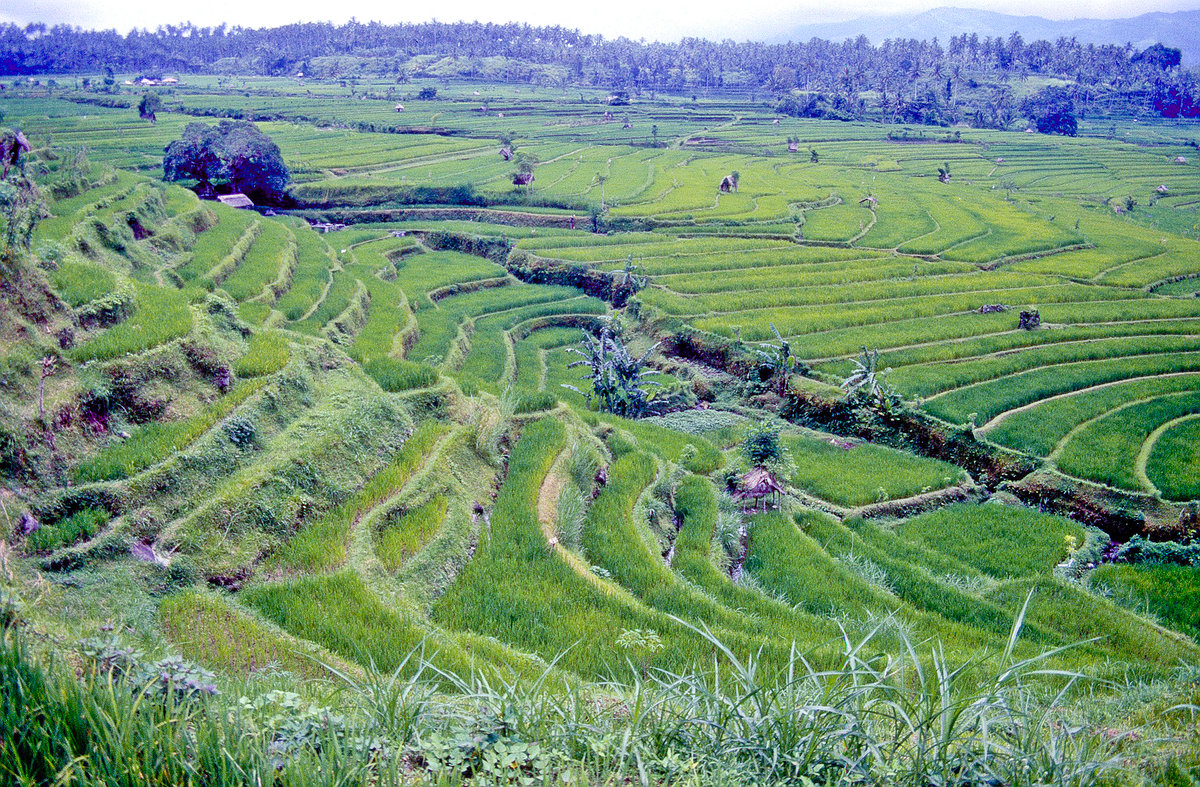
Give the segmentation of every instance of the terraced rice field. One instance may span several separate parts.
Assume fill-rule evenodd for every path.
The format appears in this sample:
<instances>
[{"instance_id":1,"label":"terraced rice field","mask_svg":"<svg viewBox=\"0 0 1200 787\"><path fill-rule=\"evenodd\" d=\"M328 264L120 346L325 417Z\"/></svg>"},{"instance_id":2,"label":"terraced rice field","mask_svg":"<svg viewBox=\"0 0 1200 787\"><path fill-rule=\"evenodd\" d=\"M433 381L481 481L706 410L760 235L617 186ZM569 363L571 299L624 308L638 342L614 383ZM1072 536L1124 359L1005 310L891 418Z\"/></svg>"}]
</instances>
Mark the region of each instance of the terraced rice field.
<instances>
[{"instance_id":1,"label":"terraced rice field","mask_svg":"<svg viewBox=\"0 0 1200 787\"><path fill-rule=\"evenodd\" d=\"M633 130L602 120L600 104L573 105L549 89L488 104L461 92L435 102L352 100L266 80L246 97L180 90L154 127L134 123L126 111L20 96L5 111L62 145L88 144L96 161L90 190L53 202L34 245L58 244L58 263L44 275L78 329L47 394L51 419L74 401L57 481L28 496L46 531L21 547L30 561L58 577L86 566L135 566L146 587L112 617L155 608L172 645L189 658L243 675L260 656L307 675L313 653L352 672L415 674L419 647L443 676L475 669L490 680L546 677L569 684L713 666L722 680L753 656L767 685L783 679L799 651L817 668L839 663L843 638L866 641L863 653L908 658L907 643L941 643L953 663L1012 645L1018 659L1056 648L1046 668L1155 680L1200 657L1186 584L1107 567L1108 593L1060 568L1097 532L1061 515L979 501L993 493L960 464L779 422L765 385L655 349L655 341L686 332L752 349L780 334L811 371L791 384L834 400L863 348L877 349L881 375L902 397L958 434L972 428L990 452L1019 452L1078 480L1180 504L1200 497L1200 303L1181 283L1200 275L1200 240L1151 225L1200 191L1196 170L1165 163L1174 149L964 129L961 140L898 142L881 126L774 120L770 113L677 101L631 109ZM304 213L235 211L154 181L154 157L196 112L222 106L262 115L298 180L294 193L353 225L320 235ZM596 411L572 362L583 331L619 314L629 348L651 354L653 377L688 405L664 418L635 421ZM783 427L779 508L756 512L727 494L749 463L741 443L757 421ZM514 189L495 137L504 130L540 162L533 190ZM489 205L421 206L379 195L467 185ZM1120 215L1104 199L1154 190L1161 180L1179 200ZM629 303L614 307L610 287L627 276L646 278ZM335 117L413 134L317 126ZM1120 594L1143 593L1159 622ZM1036 309L1041 327L1019 329L1019 313ZM660 647L616 644L632 631ZM784 139L799 133L803 154L787 154ZM939 183L935 168L949 162L954 178ZM736 170L736 192L716 187Z\"/></svg>"}]
</instances>

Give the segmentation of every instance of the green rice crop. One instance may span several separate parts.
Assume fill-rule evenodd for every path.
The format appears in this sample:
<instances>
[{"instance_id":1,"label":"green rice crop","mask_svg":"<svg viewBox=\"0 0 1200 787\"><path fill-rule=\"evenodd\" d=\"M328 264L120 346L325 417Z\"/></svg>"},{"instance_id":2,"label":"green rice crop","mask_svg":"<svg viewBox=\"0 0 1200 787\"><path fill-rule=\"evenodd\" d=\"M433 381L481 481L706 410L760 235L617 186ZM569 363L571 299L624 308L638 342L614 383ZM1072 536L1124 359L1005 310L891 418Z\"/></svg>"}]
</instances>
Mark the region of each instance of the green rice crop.
<instances>
[{"instance_id":1,"label":"green rice crop","mask_svg":"<svg viewBox=\"0 0 1200 787\"><path fill-rule=\"evenodd\" d=\"M118 285L115 276L105 268L93 263L68 259L60 262L57 269L50 276L51 283L62 299L71 306L77 307L95 300L114 291Z\"/></svg>"},{"instance_id":2,"label":"green rice crop","mask_svg":"<svg viewBox=\"0 0 1200 787\"><path fill-rule=\"evenodd\" d=\"M425 503L383 523L376 536L376 555L384 566L391 571L395 571L402 567L407 559L414 555L428 543L442 525L446 515L448 500L443 496L436 496Z\"/></svg>"},{"instance_id":3,"label":"green rice crop","mask_svg":"<svg viewBox=\"0 0 1200 787\"><path fill-rule=\"evenodd\" d=\"M363 370L377 382L385 391L398 392L419 388L429 387L437 383L439 375L437 370L422 363L387 357L380 357L366 362L363 366Z\"/></svg>"},{"instance_id":4,"label":"green rice crop","mask_svg":"<svg viewBox=\"0 0 1200 787\"><path fill-rule=\"evenodd\" d=\"M1188 415L1200 413L1200 391L1165 395L1145 402L1131 404L1088 423L1070 437L1057 460L1058 467L1064 472L1124 489L1137 491L1143 489L1143 484L1136 471L1137 462L1143 443L1161 424Z\"/></svg>"},{"instance_id":5,"label":"green rice crop","mask_svg":"<svg viewBox=\"0 0 1200 787\"><path fill-rule=\"evenodd\" d=\"M919 547L905 546L903 540L891 534L869 527L858 531L829 520L813 519L807 524L807 531L830 554L841 559L859 558L869 560L885 572L891 587L898 596L918 608L956 622L1005 637L1015 625L1014 615L992 603L947 581L945 576L937 576L920 565L901 557L907 551L925 559ZM1059 643L1059 638L1037 626L1027 626L1023 631L1027 639L1042 643ZM926 558L932 564L953 562Z\"/></svg>"},{"instance_id":6,"label":"green rice crop","mask_svg":"<svg viewBox=\"0 0 1200 787\"><path fill-rule=\"evenodd\" d=\"M1041 402L1028 409L1014 412L1000 421L986 433L988 439L999 444L1039 456L1048 456L1073 428L1125 404L1161 395L1200 389L1200 373L1126 381Z\"/></svg>"},{"instance_id":7,"label":"green rice crop","mask_svg":"<svg viewBox=\"0 0 1200 787\"><path fill-rule=\"evenodd\" d=\"M1055 565L1068 556L1068 537L1073 537L1075 545L1082 545L1085 535L1082 527L1070 520L1014 506L959 504L918 516L903 523L897 531L904 538L942 552L989 575L999 578L1011 578L1050 574Z\"/></svg>"},{"instance_id":8,"label":"green rice crop","mask_svg":"<svg viewBox=\"0 0 1200 787\"><path fill-rule=\"evenodd\" d=\"M1200 499L1200 480L1196 478L1195 468L1200 465L1200 421L1191 419L1169 427L1159 437L1151 448L1147 463L1146 472L1149 479L1164 497L1173 500L1191 500Z\"/></svg>"},{"instance_id":9,"label":"green rice crop","mask_svg":"<svg viewBox=\"0 0 1200 787\"><path fill-rule=\"evenodd\" d=\"M947 487L964 479L964 471L946 462L918 457L898 450L863 442L844 448L822 439L789 434L784 436L784 442L790 451L795 470L790 480L792 484L830 502L844 506L856 506L902 498Z\"/></svg>"},{"instance_id":10,"label":"green rice crop","mask_svg":"<svg viewBox=\"0 0 1200 787\"><path fill-rule=\"evenodd\" d=\"M297 246L296 253L297 264L290 286L277 303L277 308L290 323L299 320L317 304L331 280L332 253L330 248L316 232L300 221L290 225Z\"/></svg>"},{"instance_id":11,"label":"green rice crop","mask_svg":"<svg viewBox=\"0 0 1200 787\"><path fill-rule=\"evenodd\" d=\"M435 421L427 421L415 430L384 468L371 477L364 486L318 520L305 526L273 555L270 562L277 567L313 572L330 570L342 565L346 561L347 547L346 539L351 527L365 513L399 492L425 460L432 447L440 440L446 429L445 425Z\"/></svg>"},{"instance_id":12,"label":"green rice crop","mask_svg":"<svg viewBox=\"0 0 1200 787\"><path fill-rule=\"evenodd\" d=\"M245 675L274 666L303 677L317 679L330 677L330 672L321 665L322 658L310 656L311 645L292 640L239 609L222 596L195 590L186 590L163 599L157 612L167 638L186 657L211 669Z\"/></svg>"},{"instance_id":13,"label":"green rice crop","mask_svg":"<svg viewBox=\"0 0 1200 787\"><path fill-rule=\"evenodd\" d=\"M282 266L294 264L295 248L291 231L282 222L263 219L260 232L234 271L221 282L221 286L235 301L242 302L258 296L266 290L267 286L279 278Z\"/></svg>"},{"instance_id":14,"label":"green rice crop","mask_svg":"<svg viewBox=\"0 0 1200 787\"><path fill-rule=\"evenodd\" d=\"M249 230L256 219L256 213L230 208L219 203L211 203L206 206L218 219L217 224L198 234L191 252L191 259L176 271L185 282L191 282L202 278L217 266L232 250Z\"/></svg>"},{"instance_id":15,"label":"green rice crop","mask_svg":"<svg viewBox=\"0 0 1200 787\"><path fill-rule=\"evenodd\" d=\"M1152 616L1164 624L1196 639L1200 639L1200 568L1185 566L1104 564L1089 575L1088 582L1091 589L1132 610Z\"/></svg>"},{"instance_id":16,"label":"green rice crop","mask_svg":"<svg viewBox=\"0 0 1200 787\"><path fill-rule=\"evenodd\" d=\"M290 342L285 334L279 331L260 331L251 338L247 352L234 363L234 373L240 377L260 377L272 374L285 366L290 359Z\"/></svg>"},{"instance_id":17,"label":"green rice crop","mask_svg":"<svg viewBox=\"0 0 1200 787\"><path fill-rule=\"evenodd\" d=\"M106 447L99 454L80 463L74 470L76 480L82 482L128 478L184 449L266 384L267 378L239 381L229 392L194 415L182 420L150 423L138 428L129 439Z\"/></svg>"},{"instance_id":18,"label":"green rice crop","mask_svg":"<svg viewBox=\"0 0 1200 787\"><path fill-rule=\"evenodd\" d=\"M454 669L470 669L476 660L453 641L443 637L431 639L429 628L401 609L387 607L373 595L359 575L348 570L329 575L305 577L287 582L264 584L244 589L241 594L245 602L273 622L296 635L312 641L354 662L388 673L398 670L404 675L412 675L420 664L409 656L424 645L426 658L439 667Z\"/></svg>"},{"instance_id":19,"label":"green rice crop","mask_svg":"<svg viewBox=\"0 0 1200 787\"><path fill-rule=\"evenodd\" d=\"M43 525L29 534L26 540L26 549L32 552L44 552L93 538L109 520L110 516L107 510L96 508L84 508L52 524Z\"/></svg>"},{"instance_id":20,"label":"green rice crop","mask_svg":"<svg viewBox=\"0 0 1200 787\"><path fill-rule=\"evenodd\" d=\"M1148 376L1200 370L1200 353L1181 353L1086 361L1035 369L953 390L926 402L926 410L953 423L964 423L972 412L976 414L978 423L985 423L1003 412L1053 396L1110 382Z\"/></svg>"},{"instance_id":21,"label":"green rice crop","mask_svg":"<svg viewBox=\"0 0 1200 787\"><path fill-rule=\"evenodd\" d=\"M89 339L71 351L72 359L81 363L96 360L106 360L130 353L140 352L187 334L193 328L193 317L186 292L135 281L136 305L134 314L123 322Z\"/></svg>"},{"instance_id":22,"label":"green rice crop","mask_svg":"<svg viewBox=\"0 0 1200 787\"><path fill-rule=\"evenodd\" d=\"M687 434L642 420L632 420L605 413L588 413L584 418L611 424L631 434L642 448L671 462L682 465L688 471L703 474L708 474L720 468L725 460L719 451L705 438Z\"/></svg>"}]
</instances>

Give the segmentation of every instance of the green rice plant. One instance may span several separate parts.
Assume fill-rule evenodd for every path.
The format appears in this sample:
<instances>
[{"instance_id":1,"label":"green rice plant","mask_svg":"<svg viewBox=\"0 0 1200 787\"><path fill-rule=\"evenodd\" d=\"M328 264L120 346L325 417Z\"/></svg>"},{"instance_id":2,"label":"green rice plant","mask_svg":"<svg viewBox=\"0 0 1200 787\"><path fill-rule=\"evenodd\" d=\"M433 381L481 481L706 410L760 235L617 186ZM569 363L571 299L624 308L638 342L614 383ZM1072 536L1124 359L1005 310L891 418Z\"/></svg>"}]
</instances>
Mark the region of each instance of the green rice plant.
<instances>
[{"instance_id":1,"label":"green rice plant","mask_svg":"<svg viewBox=\"0 0 1200 787\"><path fill-rule=\"evenodd\" d=\"M309 523L283 545L270 559L270 564L279 568L312 572L333 570L345 562L347 550L347 536L352 525L373 508L399 492L425 460L430 451L446 431L445 425L435 421L427 421L408 437L403 446L380 471L374 474L363 487L316 521Z\"/></svg>"},{"instance_id":2,"label":"green rice plant","mask_svg":"<svg viewBox=\"0 0 1200 787\"><path fill-rule=\"evenodd\" d=\"M661 561L632 521L634 504L644 489L655 478L656 464L648 454L631 452L616 460L610 468L608 482L589 510L583 533L583 546L590 559L610 572L614 579L651 607L687 620L701 621L710 626L739 627L738 619L734 613L679 581Z\"/></svg>"},{"instance_id":3,"label":"green rice plant","mask_svg":"<svg viewBox=\"0 0 1200 787\"><path fill-rule=\"evenodd\" d=\"M925 406L928 411L953 423L964 423L973 412L978 422L984 423L1007 411L1054 396L1107 383L1141 377L1200 370L1200 353L1182 353L1086 361L1031 370L953 390L927 401Z\"/></svg>"},{"instance_id":4,"label":"green rice plant","mask_svg":"<svg viewBox=\"0 0 1200 787\"><path fill-rule=\"evenodd\" d=\"M1089 422L1070 436L1057 459L1058 467L1064 472L1124 489L1139 491L1145 487L1138 471L1139 456L1145 441L1164 423L1200 412L1200 391L1165 395L1148 401L1132 403ZM1183 478L1187 478L1191 472L1186 472Z\"/></svg>"},{"instance_id":5,"label":"green rice plant","mask_svg":"<svg viewBox=\"0 0 1200 787\"><path fill-rule=\"evenodd\" d=\"M1151 565L1125 565L1112 563L1100 566L1087 577L1089 589L1132 611L1148 616L1195 639L1200 639L1200 569L1186 566Z\"/></svg>"},{"instance_id":6,"label":"green rice plant","mask_svg":"<svg viewBox=\"0 0 1200 787\"><path fill-rule=\"evenodd\" d=\"M114 275L106 269L93 263L68 259L58 263L58 268L50 276L51 283L62 299L71 306L77 307L96 300L114 291L118 285Z\"/></svg>"},{"instance_id":7,"label":"green rice plant","mask_svg":"<svg viewBox=\"0 0 1200 787\"><path fill-rule=\"evenodd\" d=\"M1107 666L1113 678L1120 680L1126 673L1128 663L1139 663L1142 669L1152 674L1163 665L1191 661L1200 650L1194 643L1173 633L1164 632L1159 626L1108 600L1089 592L1077 584L1053 577L1017 579L1002 583L986 596L992 601L1015 612L1025 607L1029 623L1056 630L1072 642L1095 640L1095 647L1108 652L1108 658L1100 663L1101 667ZM1024 603L1033 593L1033 597L1026 608Z\"/></svg>"},{"instance_id":8,"label":"green rice plant","mask_svg":"<svg viewBox=\"0 0 1200 787\"><path fill-rule=\"evenodd\" d=\"M149 423L141 427L126 440L111 445L101 450L99 454L83 461L74 468L73 475L78 482L102 481L128 478L186 448L266 384L267 378L238 381L229 392L190 417L178 421Z\"/></svg>"},{"instance_id":9,"label":"green rice plant","mask_svg":"<svg viewBox=\"0 0 1200 787\"><path fill-rule=\"evenodd\" d=\"M1055 565L1067 557L1071 543L1082 544L1085 537L1084 528L1070 520L1015 506L958 504L918 516L903 523L896 532L906 540L932 548L994 577L1008 578L1050 575Z\"/></svg>"},{"instance_id":10,"label":"green rice plant","mask_svg":"<svg viewBox=\"0 0 1200 787\"><path fill-rule=\"evenodd\" d=\"M908 497L924 492L937 490L963 481L966 476L962 470L951 464L868 443L849 444L839 440L827 440L806 436L787 434L783 439L791 454L795 469L789 482L823 499L841 506L856 506Z\"/></svg>"},{"instance_id":11,"label":"green rice plant","mask_svg":"<svg viewBox=\"0 0 1200 787\"><path fill-rule=\"evenodd\" d=\"M712 443L700 436L687 434L652 423L652 419L631 420L605 413L588 413L584 419L611 424L632 435L640 447L667 460L680 465L690 472L708 475L723 466L726 460Z\"/></svg>"},{"instance_id":12,"label":"green rice plant","mask_svg":"<svg viewBox=\"0 0 1200 787\"><path fill-rule=\"evenodd\" d=\"M309 316L293 324L296 330L313 335L318 334L323 326L336 318L347 309L358 286L358 279L349 271L341 270L333 273L331 283L323 299Z\"/></svg>"},{"instance_id":13,"label":"green rice plant","mask_svg":"<svg viewBox=\"0 0 1200 787\"><path fill-rule=\"evenodd\" d=\"M427 544L441 527L446 515L448 501L446 497L438 495L421 505L388 518L380 527L376 534L376 555L388 571L398 571L408 558L414 555Z\"/></svg>"},{"instance_id":14,"label":"green rice plant","mask_svg":"<svg viewBox=\"0 0 1200 787\"><path fill-rule=\"evenodd\" d=\"M196 590L186 590L163 599L157 611L165 636L188 659L222 672L244 675L273 667L310 679L328 678L332 673L320 662L329 660L323 653L313 658L311 645L294 640L274 630L237 607L222 596Z\"/></svg>"},{"instance_id":15,"label":"green rice plant","mask_svg":"<svg viewBox=\"0 0 1200 787\"><path fill-rule=\"evenodd\" d=\"M370 300L366 321L347 353L358 362L364 364L376 359L388 357L396 351L398 334L405 328L411 318L409 307L403 293L395 283L378 278L365 266L352 266L350 269L366 287Z\"/></svg>"},{"instance_id":16,"label":"green rice plant","mask_svg":"<svg viewBox=\"0 0 1200 787\"><path fill-rule=\"evenodd\" d=\"M693 665L709 658L711 651L696 635L667 616L645 607L626 591L582 567L568 562L559 551L550 550L537 518L536 503L545 475L567 441L563 426L546 417L526 426L509 460L509 471L475 555L445 594L433 603L433 620L455 630L467 630L497 638L518 648L534 651L581 676L605 678L625 670L625 655L611 648L614 632L631 629L656 631L667 647L652 657L648 667ZM629 491L624 483L609 503L622 511ZM737 648L744 653L750 647L744 643Z\"/></svg>"},{"instance_id":17,"label":"green rice plant","mask_svg":"<svg viewBox=\"0 0 1200 787\"><path fill-rule=\"evenodd\" d=\"M710 549L718 519L718 506L711 481L691 474L682 480L675 492L676 512L682 523L677 536L671 568L682 577L727 607L753 615L768 624L779 637L799 643L827 643L837 639L838 631L831 621L819 618L743 584L734 583L728 574L718 569L710 558Z\"/></svg>"},{"instance_id":18,"label":"green rice plant","mask_svg":"<svg viewBox=\"0 0 1200 787\"><path fill-rule=\"evenodd\" d=\"M424 646L426 658L441 669L469 672L475 660L451 639L446 637L432 638L429 628L401 609L386 607L374 596L361 577L349 570L332 574L306 577L289 581L258 585L243 589L241 595L246 603L273 622L297 636L317 643L333 652L362 666L388 673L399 670L401 675L411 675L421 668L419 659L412 656Z\"/></svg>"},{"instance_id":19,"label":"green rice plant","mask_svg":"<svg viewBox=\"0 0 1200 787\"><path fill-rule=\"evenodd\" d=\"M255 231L250 229L255 225L257 214L249 211L233 209L218 203L207 206L217 218L217 223L197 235L191 251L191 259L175 271L184 282L194 282L205 278L236 248L248 249Z\"/></svg>"},{"instance_id":20,"label":"green rice plant","mask_svg":"<svg viewBox=\"0 0 1200 787\"><path fill-rule=\"evenodd\" d=\"M278 299L277 308L290 323L301 319L318 303L331 280L332 250L317 233L302 222L294 222L289 225L297 245L296 252L297 265L288 290Z\"/></svg>"},{"instance_id":21,"label":"green rice plant","mask_svg":"<svg viewBox=\"0 0 1200 787\"><path fill-rule=\"evenodd\" d=\"M1194 471L1200 459L1197 454L1200 443L1200 423L1193 418L1168 427L1158 437L1151 447L1146 466L1146 475L1157 490L1165 497L1172 500L1191 500L1200 499L1200 482L1196 478Z\"/></svg>"},{"instance_id":22,"label":"green rice plant","mask_svg":"<svg viewBox=\"0 0 1200 787\"><path fill-rule=\"evenodd\" d=\"M1016 623L1013 613L945 581L922 566L901 557L904 552L917 553L920 558L927 558L918 547L906 546L902 539L869 526L861 530L852 523L849 527L827 520L812 520L806 531L815 538L827 552L848 565L853 565L853 561L867 561L883 574L888 590L918 608L971 627L1003 636L1008 634ZM1025 625L1023 635L1029 640L1043 644L1062 644L1058 636L1035 625ZM934 558L927 561L936 564L952 563Z\"/></svg>"},{"instance_id":23,"label":"green rice plant","mask_svg":"<svg viewBox=\"0 0 1200 787\"><path fill-rule=\"evenodd\" d=\"M126 320L89 339L70 351L72 360L82 363L94 360L107 360L127 354L141 352L187 334L193 328L193 315L189 306L187 293L151 284L135 282L136 306L134 314Z\"/></svg>"},{"instance_id":24,"label":"green rice plant","mask_svg":"<svg viewBox=\"0 0 1200 787\"><path fill-rule=\"evenodd\" d=\"M93 538L109 520L110 516L107 510L96 508L84 508L52 524L44 525L31 533L26 540L26 550L33 552L44 552Z\"/></svg>"},{"instance_id":25,"label":"green rice plant","mask_svg":"<svg viewBox=\"0 0 1200 787\"><path fill-rule=\"evenodd\" d=\"M289 362L291 354L290 342L285 334L279 331L260 331L251 338L247 352L236 361L233 368L236 375L244 378L259 377L273 374L284 367Z\"/></svg>"},{"instance_id":26,"label":"green rice plant","mask_svg":"<svg viewBox=\"0 0 1200 787\"><path fill-rule=\"evenodd\" d=\"M900 390L913 397L926 397L944 391L1028 370L1060 364L1111 358L1200 351L1200 337L1184 336L1136 336L1112 338L1097 338L1082 342L1055 343L974 359L966 358L948 362L905 366L895 370L889 379Z\"/></svg>"},{"instance_id":27,"label":"green rice plant","mask_svg":"<svg viewBox=\"0 0 1200 787\"><path fill-rule=\"evenodd\" d=\"M270 284L279 278L282 270L290 270L295 263L295 246L290 228L280 222L263 219L261 230L234 270L220 281L221 286L235 301L242 302L258 296L264 292Z\"/></svg>"},{"instance_id":28,"label":"green rice plant","mask_svg":"<svg viewBox=\"0 0 1200 787\"><path fill-rule=\"evenodd\" d=\"M417 362L387 357L378 357L366 362L362 369L386 391L397 392L430 387L436 384L439 378L438 371L430 366Z\"/></svg>"}]
</instances>

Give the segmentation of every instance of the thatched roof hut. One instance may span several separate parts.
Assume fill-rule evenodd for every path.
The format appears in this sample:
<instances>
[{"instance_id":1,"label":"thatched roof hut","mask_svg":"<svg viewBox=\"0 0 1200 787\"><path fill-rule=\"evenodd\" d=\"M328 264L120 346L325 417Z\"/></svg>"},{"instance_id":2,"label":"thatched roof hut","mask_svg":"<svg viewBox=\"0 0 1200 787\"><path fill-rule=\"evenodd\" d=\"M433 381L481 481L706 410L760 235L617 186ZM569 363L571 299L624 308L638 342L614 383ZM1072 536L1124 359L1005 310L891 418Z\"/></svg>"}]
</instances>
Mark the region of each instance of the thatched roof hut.
<instances>
[{"instance_id":1,"label":"thatched roof hut","mask_svg":"<svg viewBox=\"0 0 1200 787\"><path fill-rule=\"evenodd\" d=\"M1160 194L1166 194L1169 192L1169 188L1165 185L1160 185L1156 188L1156 192Z\"/></svg>"},{"instance_id":2,"label":"thatched roof hut","mask_svg":"<svg viewBox=\"0 0 1200 787\"><path fill-rule=\"evenodd\" d=\"M507 146L502 146L499 151L499 155L506 161L511 161L514 155L511 147Z\"/></svg>"},{"instance_id":3,"label":"thatched roof hut","mask_svg":"<svg viewBox=\"0 0 1200 787\"><path fill-rule=\"evenodd\" d=\"M235 193L227 195L221 195L217 197L218 201L228 206L235 208L251 208L255 205L248 196L242 193Z\"/></svg>"},{"instance_id":4,"label":"thatched roof hut","mask_svg":"<svg viewBox=\"0 0 1200 787\"><path fill-rule=\"evenodd\" d=\"M1181 155L1174 158L1174 163L1179 164L1187 164L1187 158Z\"/></svg>"},{"instance_id":5,"label":"thatched roof hut","mask_svg":"<svg viewBox=\"0 0 1200 787\"><path fill-rule=\"evenodd\" d=\"M404 105L401 103L397 103L394 108L394 111L399 113L404 111L405 109Z\"/></svg>"},{"instance_id":6,"label":"thatched roof hut","mask_svg":"<svg viewBox=\"0 0 1200 787\"><path fill-rule=\"evenodd\" d=\"M777 504L779 498L784 492L783 488L766 467L756 466L741 477L737 490L733 494L734 499L743 501L751 500L756 507L761 504L765 506L773 503Z\"/></svg>"},{"instance_id":7,"label":"thatched roof hut","mask_svg":"<svg viewBox=\"0 0 1200 787\"><path fill-rule=\"evenodd\" d=\"M737 191L737 182L732 175L726 175L721 181L719 185L719 190L724 193L735 192Z\"/></svg>"}]
</instances>

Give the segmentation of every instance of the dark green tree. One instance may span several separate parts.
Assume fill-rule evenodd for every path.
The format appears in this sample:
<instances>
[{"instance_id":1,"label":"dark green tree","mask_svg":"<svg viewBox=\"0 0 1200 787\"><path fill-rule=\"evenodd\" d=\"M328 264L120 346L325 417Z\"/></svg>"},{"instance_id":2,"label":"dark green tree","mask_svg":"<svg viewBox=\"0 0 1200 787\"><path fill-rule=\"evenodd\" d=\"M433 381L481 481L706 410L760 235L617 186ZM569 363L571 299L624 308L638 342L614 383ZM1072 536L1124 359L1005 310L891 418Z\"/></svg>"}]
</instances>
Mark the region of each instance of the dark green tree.
<instances>
[{"instance_id":1,"label":"dark green tree","mask_svg":"<svg viewBox=\"0 0 1200 787\"><path fill-rule=\"evenodd\" d=\"M211 196L215 191L215 184L224 180L233 191L245 193L256 201L268 203L279 202L291 177L277 145L249 121L226 121L214 127L204 123L192 123L185 127L182 138L171 143L166 149L163 163L165 180L196 180L198 192L203 196Z\"/></svg>"}]
</instances>

